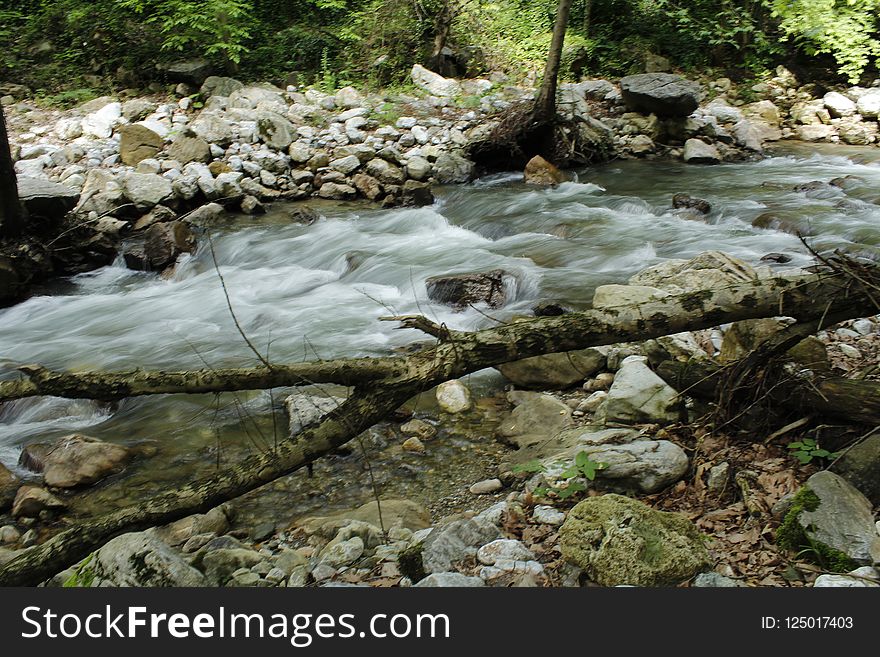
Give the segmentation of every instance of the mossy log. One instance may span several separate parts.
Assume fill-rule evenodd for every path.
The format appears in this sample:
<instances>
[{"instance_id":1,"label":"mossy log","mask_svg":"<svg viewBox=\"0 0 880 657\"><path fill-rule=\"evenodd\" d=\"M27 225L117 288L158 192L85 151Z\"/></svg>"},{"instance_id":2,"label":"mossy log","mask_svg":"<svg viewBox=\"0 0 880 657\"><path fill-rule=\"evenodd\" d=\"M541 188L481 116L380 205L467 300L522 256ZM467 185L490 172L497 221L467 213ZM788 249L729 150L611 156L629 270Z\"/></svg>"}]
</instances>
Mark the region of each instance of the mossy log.
<instances>
[{"instance_id":1,"label":"mossy log","mask_svg":"<svg viewBox=\"0 0 880 657\"><path fill-rule=\"evenodd\" d=\"M355 386L349 400L323 418L320 424L280 443L275 449L248 457L233 467L202 480L194 482L73 527L36 546L27 549L0 569L0 586L36 585L71 565L116 536L203 512L303 467L344 444L397 409L407 399L442 382L509 361L606 344L635 341L747 319L785 315L802 322L815 322L832 315L840 318L863 316L871 299L844 276L831 274L757 280L705 291L687 293L644 304L587 311L515 323L475 332L455 332L421 317L386 318L437 337L437 343L405 356L369 359L352 359L218 371L98 373L53 372L37 366L23 366L21 380L0 382L0 400L50 394L62 396L110 400L139 395L179 393L205 393L334 382Z\"/></svg>"}]
</instances>

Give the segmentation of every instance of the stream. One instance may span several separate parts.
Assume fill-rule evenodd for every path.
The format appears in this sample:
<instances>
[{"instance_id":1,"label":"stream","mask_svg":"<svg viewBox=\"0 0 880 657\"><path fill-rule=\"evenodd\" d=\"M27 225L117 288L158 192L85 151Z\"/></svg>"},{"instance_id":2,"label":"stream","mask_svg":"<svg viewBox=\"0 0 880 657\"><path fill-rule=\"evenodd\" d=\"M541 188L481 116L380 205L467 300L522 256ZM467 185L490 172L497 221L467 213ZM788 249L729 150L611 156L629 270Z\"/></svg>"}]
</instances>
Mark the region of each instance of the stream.
<instances>
[{"instance_id":1,"label":"stream","mask_svg":"<svg viewBox=\"0 0 880 657\"><path fill-rule=\"evenodd\" d=\"M721 250L756 265L771 251L792 257L787 267L810 264L810 256L795 235L752 227L752 220L768 211L793 218L810 229L816 249L846 248L880 254L880 148L785 144L763 161L713 166L627 160L576 171L578 179L548 190L525 186L521 174L495 174L465 186L438 188L433 207L385 210L354 203L311 203L323 216L311 226L290 223L281 203L259 218L232 216L212 230L213 249L239 323L257 348L277 362L392 353L426 336L376 319L389 314L423 314L454 329L470 330L493 325L493 320L528 314L537 301L553 300L575 309L587 308L596 285L623 282L636 271L670 258L689 258L707 250ZM120 257L113 265L54 284L42 294L0 312L0 379L15 378L17 365L36 362L50 368L123 370L137 367L175 369L254 366L257 361L235 329L206 239L195 254L183 258L170 276L127 270ZM22 446L77 432L136 447L140 455L125 472L81 494L76 513L95 513L205 475L256 450L267 449L287 431L281 403L288 391L130 399L116 404L49 398L28 399L0 405L0 462L26 477L16 463ZM402 450L398 424L377 424L353 448L317 462L313 478L301 471L271 484L242 502L245 520L268 515L280 521L332 508L352 508L372 499L374 485L385 497L408 497L424 503L446 497L449 509L468 508L467 485L495 474L493 466L504 449L492 436L503 406L495 396L505 385L499 374L485 371L470 378L477 397L484 397L476 412L446 424L422 455ZM497 268L507 271L516 280L503 309L455 311L428 300L424 282L429 276ZM671 196L680 191L708 200L713 208L705 223L682 218L671 210ZM413 402L418 417L437 417L431 394ZM846 177L846 190L828 184L796 192L794 186ZM370 480L364 449L374 476Z\"/></svg>"}]
</instances>

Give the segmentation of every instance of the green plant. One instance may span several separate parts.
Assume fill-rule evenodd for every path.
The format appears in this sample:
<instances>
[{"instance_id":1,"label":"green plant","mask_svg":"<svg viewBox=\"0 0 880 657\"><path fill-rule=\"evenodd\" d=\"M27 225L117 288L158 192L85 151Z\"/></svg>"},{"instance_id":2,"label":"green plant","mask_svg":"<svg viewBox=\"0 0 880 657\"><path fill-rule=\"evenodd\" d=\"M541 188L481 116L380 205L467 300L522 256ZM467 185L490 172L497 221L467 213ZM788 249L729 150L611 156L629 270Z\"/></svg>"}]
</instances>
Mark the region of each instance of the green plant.
<instances>
[{"instance_id":1,"label":"green plant","mask_svg":"<svg viewBox=\"0 0 880 657\"><path fill-rule=\"evenodd\" d=\"M542 497L550 493L563 500L581 492L587 491L588 486L580 479L584 478L590 481L594 480L598 471L607 468L607 464L593 461L587 452L579 451L572 464L560 473L559 478L567 480L566 485L558 487L554 486L538 487L533 491L537 496ZM547 468L541 461L534 460L515 466L513 472L545 473Z\"/></svg>"},{"instance_id":2,"label":"green plant","mask_svg":"<svg viewBox=\"0 0 880 657\"><path fill-rule=\"evenodd\" d=\"M96 98L100 95L96 90L89 88L82 88L80 89L72 89L49 95L39 95L36 100L39 104L49 107L67 109L81 104Z\"/></svg>"},{"instance_id":3,"label":"green plant","mask_svg":"<svg viewBox=\"0 0 880 657\"><path fill-rule=\"evenodd\" d=\"M80 563L72 575L63 583L62 587L91 587L95 578L94 568L90 565L95 553L91 553Z\"/></svg>"},{"instance_id":4,"label":"green plant","mask_svg":"<svg viewBox=\"0 0 880 657\"><path fill-rule=\"evenodd\" d=\"M319 71L316 86L322 91L329 94L335 92L337 88L337 77L330 64L328 48L324 48L322 51Z\"/></svg>"},{"instance_id":5,"label":"green plant","mask_svg":"<svg viewBox=\"0 0 880 657\"><path fill-rule=\"evenodd\" d=\"M814 439L808 438L804 438L799 441L795 441L788 444L788 449L792 450L792 454L803 464L807 464L813 461L813 459L835 459L840 454L830 452L822 448Z\"/></svg>"}]
</instances>

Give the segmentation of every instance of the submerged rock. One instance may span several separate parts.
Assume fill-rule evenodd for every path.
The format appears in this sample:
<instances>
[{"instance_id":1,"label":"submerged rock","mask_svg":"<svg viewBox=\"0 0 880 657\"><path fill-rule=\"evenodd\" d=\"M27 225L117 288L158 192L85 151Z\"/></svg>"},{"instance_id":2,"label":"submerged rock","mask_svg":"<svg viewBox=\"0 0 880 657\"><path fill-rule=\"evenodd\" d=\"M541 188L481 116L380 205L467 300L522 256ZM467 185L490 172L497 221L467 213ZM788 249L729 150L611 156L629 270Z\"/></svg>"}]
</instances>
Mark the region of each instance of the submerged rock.
<instances>
[{"instance_id":1,"label":"submerged rock","mask_svg":"<svg viewBox=\"0 0 880 657\"><path fill-rule=\"evenodd\" d=\"M583 569L591 579L604 586L674 586L692 577L709 565L710 561L702 536L693 523L681 514L657 511L636 500L614 494L608 494L582 501L572 508L560 530L560 548L564 558Z\"/></svg>"},{"instance_id":2,"label":"submerged rock","mask_svg":"<svg viewBox=\"0 0 880 657\"><path fill-rule=\"evenodd\" d=\"M444 275L428 278L426 282L428 296L431 300L446 304L458 309L462 309L472 304L486 303L490 308L498 308L505 304L507 296L507 284L505 280L510 275L503 270L496 269L492 271Z\"/></svg>"},{"instance_id":3,"label":"submerged rock","mask_svg":"<svg viewBox=\"0 0 880 657\"><path fill-rule=\"evenodd\" d=\"M72 434L58 440L48 451L43 462L44 481L47 486L59 488L71 488L94 483L107 476L121 471L130 459L131 453L129 449L123 446L105 442L98 439L78 434Z\"/></svg>"},{"instance_id":4,"label":"submerged rock","mask_svg":"<svg viewBox=\"0 0 880 657\"><path fill-rule=\"evenodd\" d=\"M436 397L438 404L443 411L454 414L464 412L468 410L472 407L472 401L469 389L460 380L450 380L438 385L436 391Z\"/></svg>"}]
</instances>

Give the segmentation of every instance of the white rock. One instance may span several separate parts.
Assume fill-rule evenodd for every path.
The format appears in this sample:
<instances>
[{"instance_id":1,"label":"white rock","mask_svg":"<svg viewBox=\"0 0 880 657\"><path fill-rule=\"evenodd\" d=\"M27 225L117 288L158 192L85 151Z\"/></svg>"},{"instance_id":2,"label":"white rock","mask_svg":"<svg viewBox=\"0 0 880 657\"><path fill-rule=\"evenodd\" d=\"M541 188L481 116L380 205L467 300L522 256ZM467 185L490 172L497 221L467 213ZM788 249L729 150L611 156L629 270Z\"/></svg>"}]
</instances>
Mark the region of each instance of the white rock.
<instances>
[{"instance_id":1,"label":"white rock","mask_svg":"<svg viewBox=\"0 0 880 657\"><path fill-rule=\"evenodd\" d=\"M646 356L630 356L624 359L609 391L604 408L605 420L632 423L673 422L678 420L680 399L678 393L648 367Z\"/></svg>"},{"instance_id":2,"label":"white rock","mask_svg":"<svg viewBox=\"0 0 880 657\"><path fill-rule=\"evenodd\" d=\"M868 566L863 566L844 575L824 574L819 576L814 583L814 587L850 587L854 588L865 587L880 587L880 574L875 568Z\"/></svg>"},{"instance_id":3,"label":"white rock","mask_svg":"<svg viewBox=\"0 0 880 657\"><path fill-rule=\"evenodd\" d=\"M857 111L856 103L840 93L832 91L827 93L823 99L825 107L834 118L840 118L854 115Z\"/></svg>"},{"instance_id":4,"label":"white rock","mask_svg":"<svg viewBox=\"0 0 880 657\"><path fill-rule=\"evenodd\" d=\"M108 139L112 134L114 127L123 121L122 118L121 103L117 102L112 102L97 111L87 115L82 121L81 125L83 134L101 139Z\"/></svg>"},{"instance_id":5,"label":"white rock","mask_svg":"<svg viewBox=\"0 0 880 657\"><path fill-rule=\"evenodd\" d=\"M874 330L874 324L871 320L865 319L860 319L853 322L853 328L859 335L866 336L871 334Z\"/></svg>"},{"instance_id":6,"label":"white rock","mask_svg":"<svg viewBox=\"0 0 880 657\"><path fill-rule=\"evenodd\" d=\"M461 93L461 85L457 80L444 78L444 77L425 68L419 64L415 64L411 72L411 78L414 84L434 96L443 97L447 98L456 96Z\"/></svg>"},{"instance_id":7,"label":"white rock","mask_svg":"<svg viewBox=\"0 0 880 657\"><path fill-rule=\"evenodd\" d=\"M481 564L490 566L494 565L499 561L530 561L535 559L534 555L522 542L512 539L498 539L482 546L477 552L477 558Z\"/></svg>"},{"instance_id":8,"label":"white rock","mask_svg":"<svg viewBox=\"0 0 880 657\"><path fill-rule=\"evenodd\" d=\"M654 287L631 285L608 284L597 287L595 291L592 304L595 309L625 305L638 304L661 299L670 296L669 292Z\"/></svg>"},{"instance_id":9,"label":"white rock","mask_svg":"<svg viewBox=\"0 0 880 657\"><path fill-rule=\"evenodd\" d=\"M473 406L469 389L460 380L450 380L437 386L436 393L437 402L441 409L449 413L460 413L468 410Z\"/></svg>"},{"instance_id":10,"label":"white rock","mask_svg":"<svg viewBox=\"0 0 880 657\"><path fill-rule=\"evenodd\" d=\"M851 345L844 343L838 343L838 347L841 353L845 356L849 358L858 359L862 357L862 353L856 348Z\"/></svg>"},{"instance_id":11,"label":"white rock","mask_svg":"<svg viewBox=\"0 0 880 657\"><path fill-rule=\"evenodd\" d=\"M469 493L480 495L481 494L489 494L501 490L503 486L501 481L497 478L480 481L469 487Z\"/></svg>"},{"instance_id":12,"label":"white rock","mask_svg":"<svg viewBox=\"0 0 880 657\"><path fill-rule=\"evenodd\" d=\"M534 508L532 518L537 522L554 526L558 526L562 525L566 517L564 513L551 506L543 505L539 505Z\"/></svg>"},{"instance_id":13,"label":"white rock","mask_svg":"<svg viewBox=\"0 0 880 657\"><path fill-rule=\"evenodd\" d=\"M418 582L414 587L478 587L485 586L484 582L481 578L468 576L455 572L441 572L429 575Z\"/></svg>"}]
</instances>

